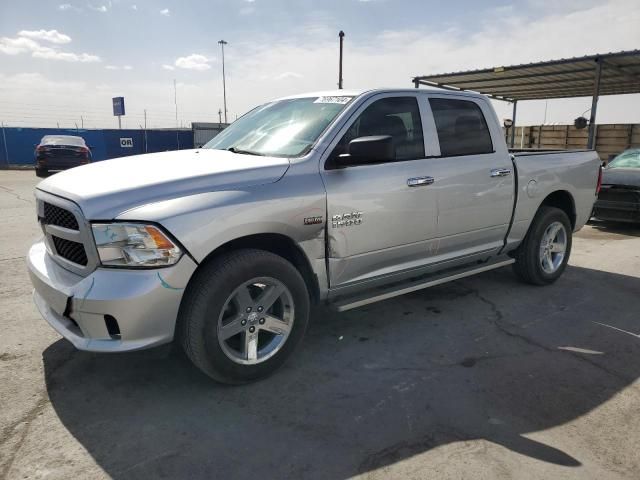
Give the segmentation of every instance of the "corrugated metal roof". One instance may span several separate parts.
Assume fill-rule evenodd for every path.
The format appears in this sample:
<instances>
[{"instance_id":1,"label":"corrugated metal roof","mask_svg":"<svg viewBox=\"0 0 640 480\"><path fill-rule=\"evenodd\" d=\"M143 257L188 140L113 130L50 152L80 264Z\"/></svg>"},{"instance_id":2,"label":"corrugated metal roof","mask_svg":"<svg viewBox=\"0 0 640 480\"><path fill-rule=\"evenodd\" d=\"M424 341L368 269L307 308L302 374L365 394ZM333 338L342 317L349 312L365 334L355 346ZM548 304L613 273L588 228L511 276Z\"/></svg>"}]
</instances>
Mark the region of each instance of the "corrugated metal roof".
<instances>
[{"instance_id":1,"label":"corrugated metal roof","mask_svg":"<svg viewBox=\"0 0 640 480\"><path fill-rule=\"evenodd\" d=\"M475 70L414 77L413 83L455 90L468 90L481 93L498 99L510 101L576 97L593 95L597 61L602 63L600 86L600 95L607 95L640 93L640 50L626 51L542 62Z\"/></svg>"}]
</instances>

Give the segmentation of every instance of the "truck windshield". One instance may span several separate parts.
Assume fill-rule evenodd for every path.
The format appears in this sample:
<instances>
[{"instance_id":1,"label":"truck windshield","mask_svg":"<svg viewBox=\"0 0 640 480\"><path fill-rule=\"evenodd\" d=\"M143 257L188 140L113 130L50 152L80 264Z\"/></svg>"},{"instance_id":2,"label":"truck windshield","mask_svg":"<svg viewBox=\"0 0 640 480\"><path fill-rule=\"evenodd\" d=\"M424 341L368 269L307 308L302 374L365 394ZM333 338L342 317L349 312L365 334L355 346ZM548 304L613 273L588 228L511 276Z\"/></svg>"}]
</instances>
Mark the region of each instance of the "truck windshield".
<instances>
[{"instance_id":1,"label":"truck windshield","mask_svg":"<svg viewBox=\"0 0 640 480\"><path fill-rule=\"evenodd\" d=\"M244 154L285 157L294 157L306 154L324 130L352 99L352 96L321 96L290 99L269 103L256 108L237 120L206 144L203 148L226 150Z\"/></svg>"}]
</instances>

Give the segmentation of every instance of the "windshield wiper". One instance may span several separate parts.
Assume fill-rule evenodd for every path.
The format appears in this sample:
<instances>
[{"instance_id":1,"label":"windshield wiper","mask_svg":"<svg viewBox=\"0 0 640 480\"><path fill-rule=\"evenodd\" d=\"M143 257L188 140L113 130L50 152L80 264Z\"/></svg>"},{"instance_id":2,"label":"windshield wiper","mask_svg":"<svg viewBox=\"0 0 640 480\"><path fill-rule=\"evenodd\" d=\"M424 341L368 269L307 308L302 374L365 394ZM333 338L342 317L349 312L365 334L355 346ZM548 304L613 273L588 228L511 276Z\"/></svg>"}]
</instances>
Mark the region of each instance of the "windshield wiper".
<instances>
[{"instance_id":1,"label":"windshield wiper","mask_svg":"<svg viewBox=\"0 0 640 480\"><path fill-rule=\"evenodd\" d=\"M238 154L254 155L258 156L264 156L264 154L258 152L246 150L239 149L233 146L228 148L225 150Z\"/></svg>"}]
</instances>

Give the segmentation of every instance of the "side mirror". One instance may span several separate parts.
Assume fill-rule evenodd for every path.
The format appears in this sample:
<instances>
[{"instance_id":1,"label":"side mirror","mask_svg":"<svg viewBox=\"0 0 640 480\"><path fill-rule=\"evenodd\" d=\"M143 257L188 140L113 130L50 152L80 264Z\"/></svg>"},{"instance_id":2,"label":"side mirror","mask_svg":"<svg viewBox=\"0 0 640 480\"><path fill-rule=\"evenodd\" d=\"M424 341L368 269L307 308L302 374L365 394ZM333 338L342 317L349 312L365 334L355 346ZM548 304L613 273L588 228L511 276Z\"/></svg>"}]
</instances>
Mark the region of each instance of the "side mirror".
<instances>
[{"instance_id":1,"label":"side mirror","mask_svg":"<svg viewBox=\"0 0 640 480\"><path fill-rule=\"evenodd\" d=\"M348 153L339 155L338 160L338 165L364 164L394 161L396 156L393 142L393 138L389 135L380 135L378 136L369 136L361 137L351 140L348 146Z\"/></svg>"}]
</instances>

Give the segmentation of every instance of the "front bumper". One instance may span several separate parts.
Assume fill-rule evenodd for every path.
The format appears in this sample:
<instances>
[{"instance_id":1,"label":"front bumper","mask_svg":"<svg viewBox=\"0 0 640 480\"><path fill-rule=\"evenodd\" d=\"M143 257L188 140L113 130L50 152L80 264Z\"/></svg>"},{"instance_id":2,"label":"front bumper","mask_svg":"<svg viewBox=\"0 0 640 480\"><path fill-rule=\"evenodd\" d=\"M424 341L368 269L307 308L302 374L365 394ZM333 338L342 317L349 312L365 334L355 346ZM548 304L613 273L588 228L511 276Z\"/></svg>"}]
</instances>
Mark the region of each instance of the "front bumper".
<instances>
[{"instance_id":1,"label":"front bumper","mask_svg":"<svg viewBox=\"0 0 640 480\"><path fill-rule=\"evenodd\" d=\"M98 268L84 278L61 267L49 255L43 242L39 241L31 247L27 259L28 269L34 289L34 301L44 319L59 333L80 350L99 352L117 352L143 349L170 342L173 338L178 310L186 285L198 265L185 254L175 266L158 269L136 270L130 269ZM119 335L110 334L105 316L110 316L116 319L120 331Z\"/></svg>"}]
</instances>

